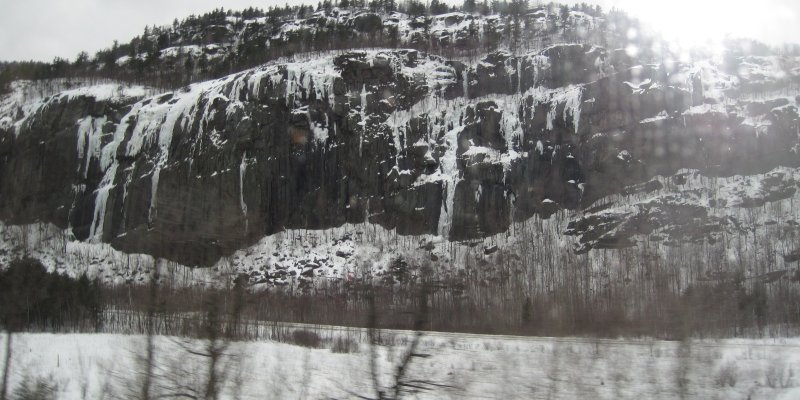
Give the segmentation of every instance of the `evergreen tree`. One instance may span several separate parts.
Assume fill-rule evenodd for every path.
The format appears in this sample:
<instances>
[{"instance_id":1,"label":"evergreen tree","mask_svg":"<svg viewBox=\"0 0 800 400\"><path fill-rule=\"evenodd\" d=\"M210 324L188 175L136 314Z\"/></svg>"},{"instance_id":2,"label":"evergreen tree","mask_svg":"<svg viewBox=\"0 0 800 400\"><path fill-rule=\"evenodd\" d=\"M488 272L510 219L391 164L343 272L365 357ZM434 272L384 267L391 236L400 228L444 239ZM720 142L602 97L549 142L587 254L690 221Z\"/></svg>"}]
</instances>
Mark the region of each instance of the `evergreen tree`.
<instances>
[{"instance_id":1,"label":"evergreen tree","mask_svg":"<svg viewBox=\"0 0 800 400\"><path fill-rule=\"evenodd\" d=\"M438 15L443 14L448 12L448 5L438 0L431 0L429 8L430 14L434 15Z\"/></svg>"},{"instance_id":2,"label":"evergreen tree","mask_svg":"<svg viewBox=\"0 0 800 400\"><path fill-rule=\"evenodd\" d=\"M407 13L412 16L415 17L426 15L427 11L425 5L418 1L414 0L410 0L407 4Z\"/></svg>"},{"instance_id":3,"label":"evergreen tree","mask_svg":"<svg viewBox=\"0 0 800 400\"><path fill-rule=\"evenodd\" d=\"M200 57L198 62L198 66L201 72L207 72L209 66L208 59L207 55L203 52Z\"/></svg>"},{"instance_id":4,"label":"evergreen tree","mask_svg":"<svg viewBox=\"0 0 800 400\"><path fill-rule=\"evenodd\" d=\"M87 52L85 51L81 51L76 57L74 64L75 70L83 72L87 67L89 63L89 56Z\"/></svg>"},{"instance_id":5,"label":"evergreen tree","mask_svg":"<svg viewBox=\"0 0 800 400\"><path fill-rule=\"evenodd\" d=\"M491 9L489 5L488 0L483 0L483 1L480 6L479 9L480 14L485 16L486 15L490 14L491 10Z\"/></svg>"},{"instance_id":6,"label":"evergreen tree","mask_svg":"<svg viewBox=\"0 0 800 400\"><path fill-rule=\"evenodd\" d=\"M192 79L194 71L194 60L192 55L191 53L186 56L184 63L184 69L186 78L190 81Z\"/></svg>"},{"instance_id":7,"label":"evergreen tree","mask_svg":"<svg viewBox=\"0 0 800 400\"><path fill-rule=\"evenodd\" d=\"M514 17L519 17L525 14L528 10L528 0L512 0L508 7L507 12L511 15L516 16Z\"/></svg>"},{"instance_id":8,"label":"evergreen tree","mask_svg":"<svg viewBox=\"0 0 800 400\"><path fill-rule=\"evenodd\" d=\"M559 11L561 22L562 22L562 26L566 27L567 26L570 14L570 10L568 6L563 4L560 8L560 13Z\"/></svg>"},{"instance_id":9,"label":"evergreen tree","mask_svg":"<svg viewBox=\"0 0 800 400\"><path fill-rule=\"evenodd\" d=\"M462 11L466 13L473 13L475 12L477 8L477 4L475 0L464 0L463 4L462 5Z\"/></svg>"}]
</instances>

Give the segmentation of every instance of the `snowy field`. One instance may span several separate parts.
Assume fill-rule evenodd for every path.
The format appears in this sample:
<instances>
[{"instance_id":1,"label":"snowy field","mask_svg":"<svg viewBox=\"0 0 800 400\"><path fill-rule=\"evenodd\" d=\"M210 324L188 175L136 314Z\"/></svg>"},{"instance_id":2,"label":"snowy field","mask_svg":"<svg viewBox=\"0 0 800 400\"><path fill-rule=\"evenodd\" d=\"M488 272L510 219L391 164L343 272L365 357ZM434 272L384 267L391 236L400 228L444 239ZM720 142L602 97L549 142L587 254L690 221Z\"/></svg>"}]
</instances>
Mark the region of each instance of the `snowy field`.
<instances>
[{"instance_id":1,"label":"snowy field","mask_svg":"<svg viewBox=\"0 0 800 400\"><path fill-rule=\"evenodd\" d=\"M416 352L425 356L412 358L405 381L414 392L405 393L404 398L437 399L455 398L500 399L516 398L535 399L662 399L685 398L712 399L800 399L800 379L794 375L800 368L800 339L724 340L698 340L690 342L627 340L564 339L430 333L424 336ZM323 348L312 349L278 342L234 342L225 349L220 370L224 384L221 399L315 399L376 398L371 371L372 353L367 343L357 343L358 349L343 354L332 351L330 342L323 340ZM145 354L145 337L105 334L15 334L10 382L13 389L27 378L29 382L41 377L54 386L58 399L95 399L132 398L141 385L141 354ZM155 390L161 394L202 391L208 369L206 357L192 355L190 351L203 352L203 342L175 338L159 337L156 342ZM398 361L408 348L400 343L406 334L395 333L395 346L377 346L375 369L379 371L382 388L389 393ZM363 331L351 337L354 342L364 340Z\"/></svg>"}]
</instances>

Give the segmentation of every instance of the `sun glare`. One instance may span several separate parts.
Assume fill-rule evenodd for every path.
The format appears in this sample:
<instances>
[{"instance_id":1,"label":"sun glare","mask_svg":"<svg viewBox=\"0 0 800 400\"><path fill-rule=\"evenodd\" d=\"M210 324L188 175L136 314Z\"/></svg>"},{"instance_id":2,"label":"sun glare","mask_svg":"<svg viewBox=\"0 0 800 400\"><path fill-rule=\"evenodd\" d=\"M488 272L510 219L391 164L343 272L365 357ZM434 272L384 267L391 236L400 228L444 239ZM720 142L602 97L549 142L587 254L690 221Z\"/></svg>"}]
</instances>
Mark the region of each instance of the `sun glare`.
<instances>
[{"instance_id":1,"label":"sun glare","mask_svg":"<svg viewBox=\"0 0 800 400\"><path fill-rule=\"evenodd\" d=\"M789 6L780 0L764 0L756 2L721 0L675 0L662 2L633 0L611 0L606 6L625 10L631 15L639 18L645 27L662 34L664 38L682 48L703 47L713 51L720 47L723 40L727 37L747 37L760 38L774 45L781 44L785 39L787 29L794 29L793 22L797 17L797 9Z\"/></svg>"}]
</instances>

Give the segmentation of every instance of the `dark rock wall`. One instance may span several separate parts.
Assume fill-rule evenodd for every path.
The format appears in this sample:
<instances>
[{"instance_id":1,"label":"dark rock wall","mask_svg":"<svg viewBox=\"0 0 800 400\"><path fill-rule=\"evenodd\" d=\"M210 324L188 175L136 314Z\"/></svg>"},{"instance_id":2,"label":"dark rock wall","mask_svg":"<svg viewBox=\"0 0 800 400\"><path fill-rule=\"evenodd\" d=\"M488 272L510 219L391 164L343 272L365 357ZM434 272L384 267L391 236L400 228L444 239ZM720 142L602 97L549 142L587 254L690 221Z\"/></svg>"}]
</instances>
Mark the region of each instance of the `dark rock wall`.
<instances>
[{"instance_id":1,"label":"dark rock wall","mask_svg":"<svg viewBox=\"0 0 800 400\"><path fill-rule=\"evenodd\" d=\"M142 252L191 265L208 265L259 238L289 228L319 229L368 220L404 234L444 234L456 241L504 232L513 221L591 205L597 199L681 168L694 168L711 175L763 173L778 165L797 166L798 118L794 105L703 104L694 88L703 84L677 77L684 72L678 66L673 72L649 66L630 67L629 61L592 46L570 45L550 48L538 54L518 57L495 51L473 67L413 51L351 52L328 59L327 66L272 65L141 101L97 101L90 96L54 96L23 122L18 133L0 130L0 218L8 223L49 222L71 229L77 239L105 241L126 252ZM769 123L757 128L742 122L752 114ZM570 228L578 232L581 224L613 224L619 222L586 220ZM89 118L93 124L89 134L79 124Z\"/></svg>"}]
</instances>

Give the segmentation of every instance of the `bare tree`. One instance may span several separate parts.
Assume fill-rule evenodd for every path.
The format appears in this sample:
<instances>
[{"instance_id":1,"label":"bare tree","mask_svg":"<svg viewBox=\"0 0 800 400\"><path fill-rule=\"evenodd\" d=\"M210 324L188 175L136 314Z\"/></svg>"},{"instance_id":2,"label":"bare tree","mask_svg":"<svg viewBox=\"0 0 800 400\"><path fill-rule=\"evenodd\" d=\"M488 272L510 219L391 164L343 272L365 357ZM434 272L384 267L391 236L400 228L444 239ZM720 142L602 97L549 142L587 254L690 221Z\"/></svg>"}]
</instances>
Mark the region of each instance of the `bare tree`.
<instances>
[{"instance_id":1,"label":"bare tree","mask_svg":"<svg viewBox=\"0 0 800 400\"><path fill-rule=\"evenodd\" d=\"M369 301L368 334L370 342L370 371L376 399L381 400L394 400L402 398L404 394L416 392L422 390L427 390L432 386L441 386L428 381L414 380L408 379L408 374L413 360L417 358L426 358L430 355L417 352L419 345L424 334L424 330L429 323L429 299L432 285L428 281L420 284L413 327L414 332L410 342L401 354L397 363L393 367L391 385L387 388L381 387L377 348L380 338L378 327L377 308L375 302L375 288L370 289L368 301Z\"/></svg>"},{"instance_id":2,"label":"bare tree","mask_svg":"<svg viewBox=\"0 0 800 400\"><path fill-rule=\"evenodd\" d=\"M155 360L155 345L154 341L155 331L155 318L158 295L158 273L156 272L152 275L149 290L149 303L147 307L146 332L146 343L145 356L143 362L142 383L140 397L141 400L150 400Z\"/></svg>"},{"instance_id":3,"label":"bare tree","mask_svg":"<svg viewBox=\"0 0 800 400\"><path fill-rule=\"evenodd\" d=\"M218 400L228 378L228 372L237 369L231 364L239 361L236 356L228 354L228 350L237 330L232 321L240 321L243 304L243 298L239 291L233 300L233 305L228 314L225 309L227 292L212 292L203 299L204 314L199 333L203 342L202 346L196 346L194 341L184 341L177 343L185 352L202 360L205 373L201 373L202 383L194 386L180 381L183 375L188 375L180 371L173 371L169 378L172 382L167 389L171 394L166 397L180 397L210 400ZM176 365L175 368L182 369L186 367ZM190 375L200 371L191 371Z\"/></svg>"},{"instance_id":4,"label":"bare tree","mask_svg":"<svg viewBox=\"0 0 800 400\"><path fill-rule=\"evenodd\" d=\"M2 388L0 388L0 400L6 400L8 391L8 383L10 372L11 363L12 345L12 334L11 330L7 328L6 333L6 339L4 367L2 381Z\"/></svg>"},{"instance_id":5,"label":"bare tree","mask_svg":"<svg viewBox=\"0 0 800 400\"><path fill-rule=\"evenodd\" d=\"M201 353L197 352L191 352L193 354L207 358L207 376L204 393L204 398L208 400L217 400L224 378L224 372L220 370L221 361L230 342L222 335L221 329L220 310L220 304L212 299L208 305L205 328L206 342L205 351Z\"/></svg>"}]
</instances>

